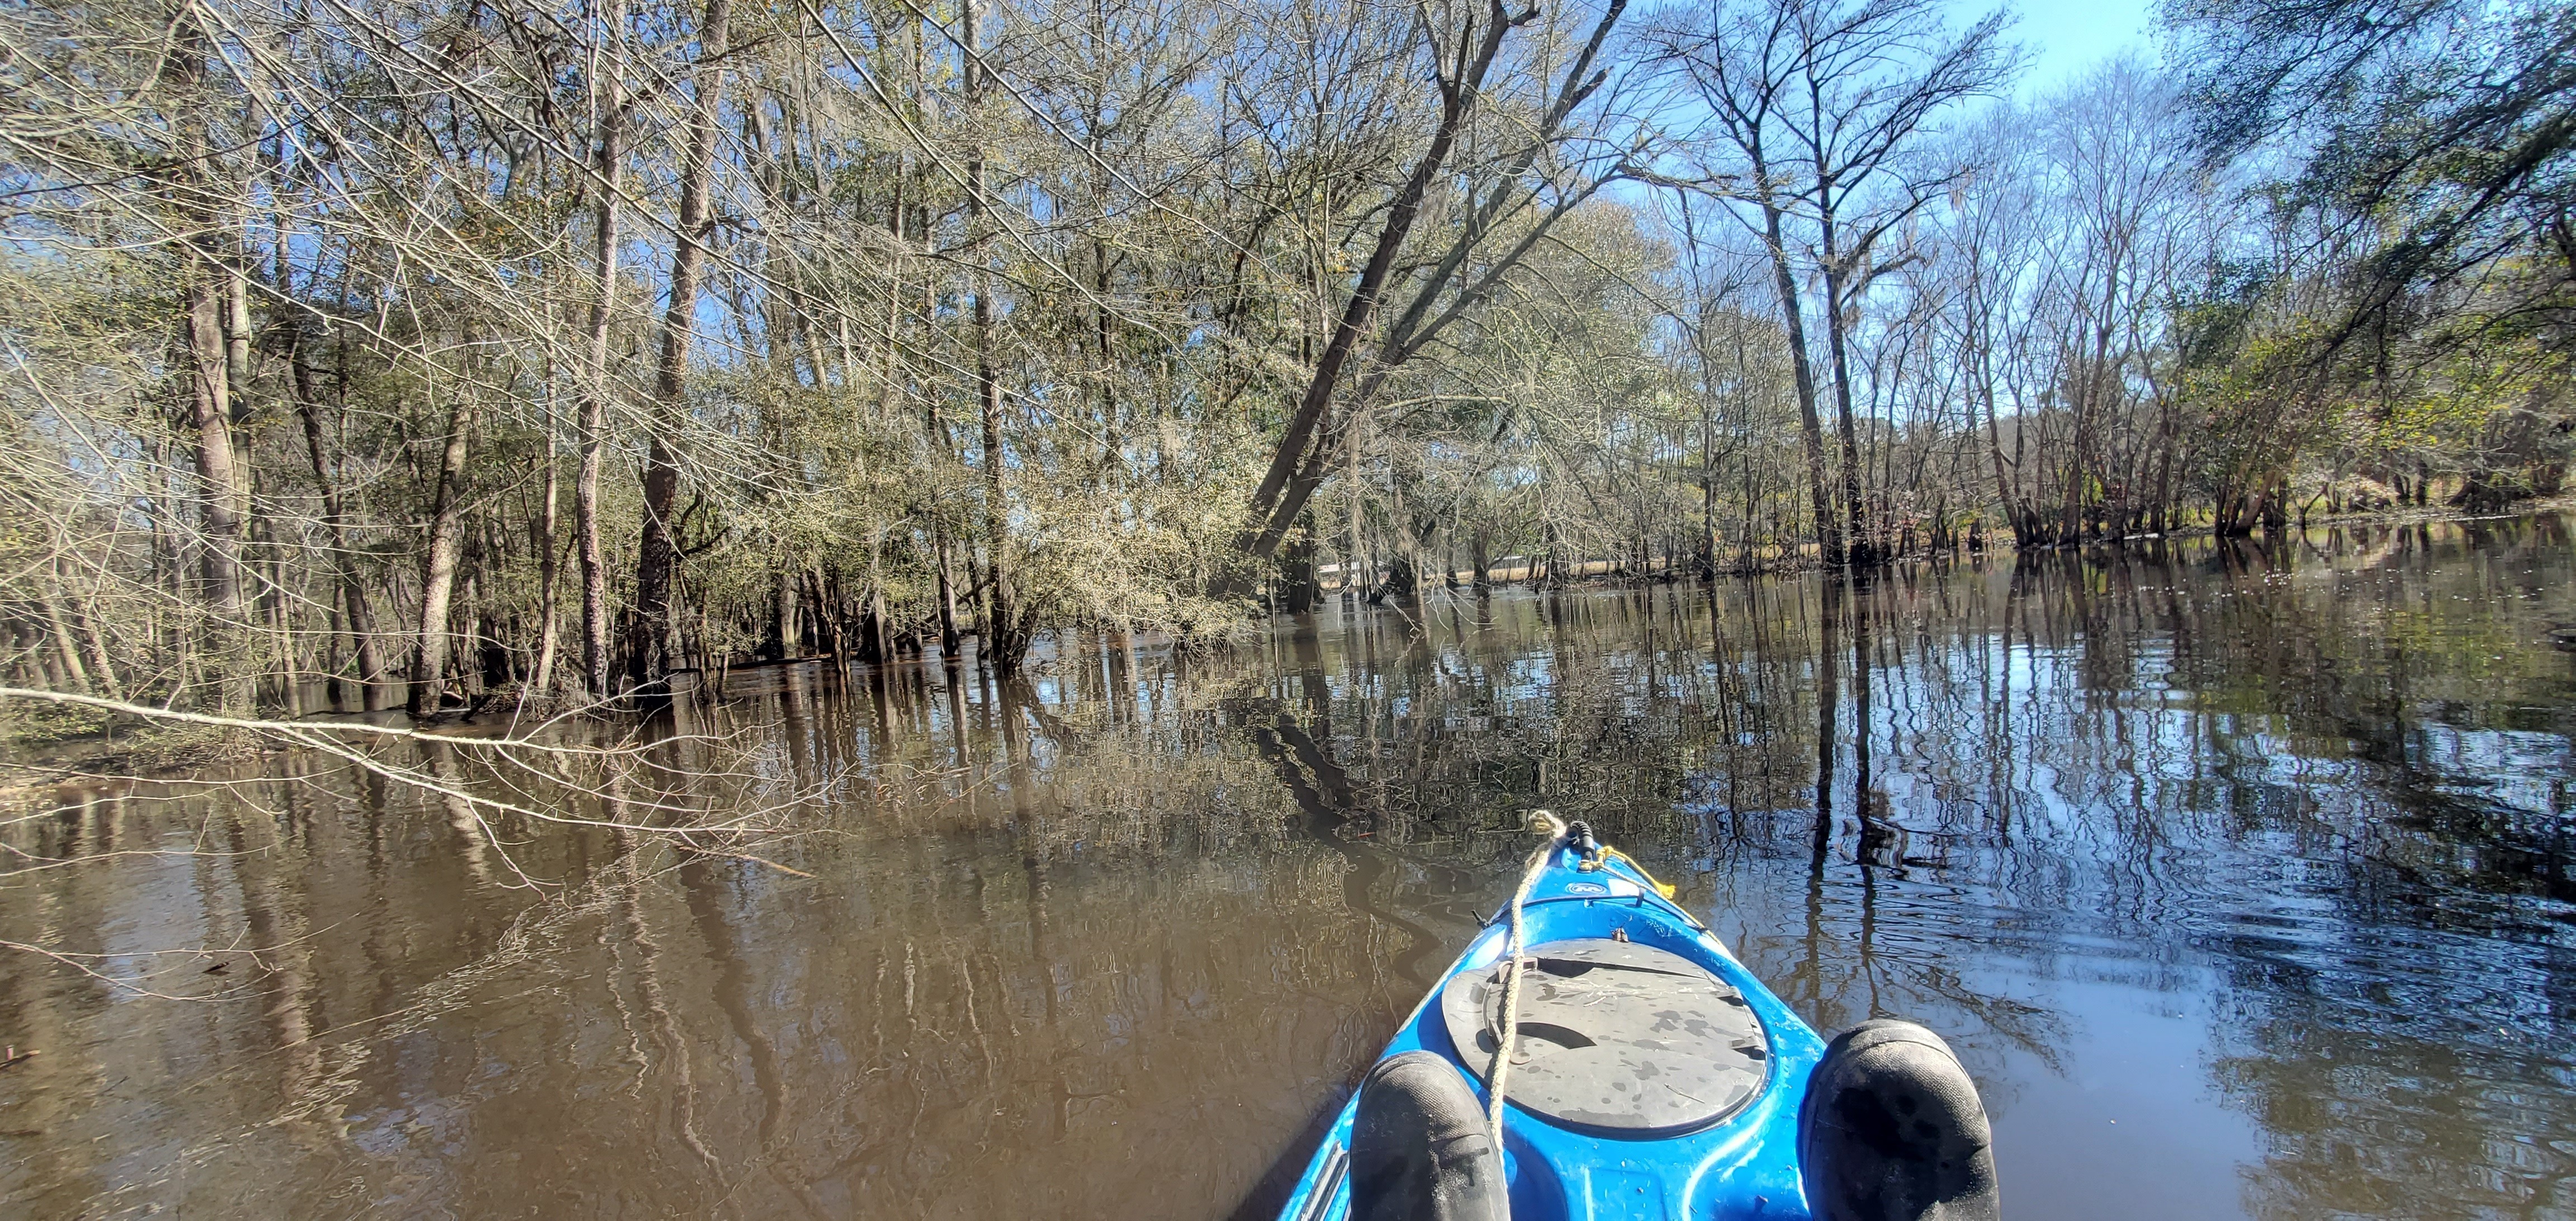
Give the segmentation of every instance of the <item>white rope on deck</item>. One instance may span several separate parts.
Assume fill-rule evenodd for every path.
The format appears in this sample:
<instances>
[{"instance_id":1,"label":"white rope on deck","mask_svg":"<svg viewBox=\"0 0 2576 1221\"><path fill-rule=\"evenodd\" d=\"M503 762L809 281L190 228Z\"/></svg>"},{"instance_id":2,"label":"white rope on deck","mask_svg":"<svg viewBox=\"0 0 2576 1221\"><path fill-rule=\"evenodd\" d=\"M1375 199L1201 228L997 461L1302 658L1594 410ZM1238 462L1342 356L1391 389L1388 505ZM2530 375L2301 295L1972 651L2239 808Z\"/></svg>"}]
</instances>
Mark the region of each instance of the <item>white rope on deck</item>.
<instances>
[{"instance_id":1,"label":"white rope on deck","mask_svg":"<svg viewBox=\"0 0 2576 1221\"><path fill-rule=\"evenodd\" d=\"M1554 851L1566 834L1565 824L1549 810L1533 810L1527 819L1530 829L1547 837L1546 841L1532 854L1508 907L1507 975L1498 1050L1488 1077L1489 1102L1488 1125L1497 1156L1503 1151L1503 1118L1508 1075L1516 1046L1519 1008L1524 972L1524 950L1523 905Z\"/></svg>"}]
</instances>

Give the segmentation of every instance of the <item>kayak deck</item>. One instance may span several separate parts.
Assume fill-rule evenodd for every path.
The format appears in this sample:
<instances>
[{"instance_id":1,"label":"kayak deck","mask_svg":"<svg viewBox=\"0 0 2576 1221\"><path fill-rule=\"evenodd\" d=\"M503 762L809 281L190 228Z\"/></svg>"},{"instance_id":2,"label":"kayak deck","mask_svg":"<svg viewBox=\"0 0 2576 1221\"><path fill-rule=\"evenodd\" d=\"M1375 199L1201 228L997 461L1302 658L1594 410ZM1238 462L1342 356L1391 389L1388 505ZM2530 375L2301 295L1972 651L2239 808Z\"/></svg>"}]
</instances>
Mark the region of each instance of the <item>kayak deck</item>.
<instances>
[{"instance_id":1,"label":"kayak deck","mask_svg":"<svg viewBox=\"0 0 2576 1221\"><path fill-rule=\"evenodd\" d=\"M1799 1113L1810 1074L1825 1051L1818 1034L1758 981L1706 927L1658 893L1650 879L1615 853L1591 858L1561 842L1540 869L1522 906L1524 974L1555 971L1551 984L1609 971L1652 972L1656 978L1604 978L1559 990L1525 982L1514 1068L1505 1088L1504 1165L1514 1221L1598 1221L1677 1218L1806 1218L1797 1151ZM1379 1059L1422 1048L1444 1057L1469 1079L1481 1104L1495 1049L1483 1032L1499 1009L1499 978L1509 942L1508 919L1498 916L1477 936L1404 1022ZM1339 1112L1282 1212L1282 1221L1334 1221L1349 1215L1349 1149L1358 1103L1357 1093ZM1569 1017L1553 1023L1533 992ZM1600 1013L1588 1034L1578 1031L1588 1010Z\"/></svg>"}]
</instances>

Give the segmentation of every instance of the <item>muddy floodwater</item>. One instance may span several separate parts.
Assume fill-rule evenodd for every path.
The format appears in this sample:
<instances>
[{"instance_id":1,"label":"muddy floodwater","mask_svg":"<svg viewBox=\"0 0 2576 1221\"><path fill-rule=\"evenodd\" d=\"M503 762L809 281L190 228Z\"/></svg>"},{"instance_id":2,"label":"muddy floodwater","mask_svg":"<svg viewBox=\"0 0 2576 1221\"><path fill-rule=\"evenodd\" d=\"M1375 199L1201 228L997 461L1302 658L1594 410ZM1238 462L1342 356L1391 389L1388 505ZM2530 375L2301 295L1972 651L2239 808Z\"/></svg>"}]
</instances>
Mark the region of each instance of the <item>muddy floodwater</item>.
<instances>
[{"instance_id":1,"label":"muddy floodwater","mask_svg":"<svg viewBox=\"0 0 2576 1221\"><path fill-rule=\"evenodd\" d=\"M1265 1217L1382 1040L1509 890L1533 804L1584 817L1658 872L1794 1007L1827 1032L1879 1014L1924 1022L1960 1049L1993 1112L2006 1204L2019 1218L2576 1218L2576 549L2562 517L2321 529L2270 547L2198 540L1897 570L1845 591L1814 577L1433 600L1423 615L1342 606L1217 654L1099 635L1063 642L1029 683L1004 688L940 664L750 669L582 796L445 746L403 747L411 772L642 828L773 806L793 837L580 828L475 808L325 754L282 754L201 777L224 787L65 787L0 829L0 938L61 956L0 948L0 1042L38 1053L0 1070L0 1213L12 1217Z\"/></svg>"}]
</instances>

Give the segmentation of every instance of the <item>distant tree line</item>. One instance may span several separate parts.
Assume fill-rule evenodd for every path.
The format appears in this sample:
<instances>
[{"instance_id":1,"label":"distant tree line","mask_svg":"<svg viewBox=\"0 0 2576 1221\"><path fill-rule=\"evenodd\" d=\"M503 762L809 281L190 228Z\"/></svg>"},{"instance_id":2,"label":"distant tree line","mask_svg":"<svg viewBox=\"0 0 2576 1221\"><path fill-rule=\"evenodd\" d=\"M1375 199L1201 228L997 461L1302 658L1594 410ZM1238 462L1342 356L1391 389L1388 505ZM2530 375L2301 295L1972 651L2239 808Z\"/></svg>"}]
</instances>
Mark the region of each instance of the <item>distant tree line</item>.
<instances>
[{"instance_id":1,"label":"distant tree line","mask_svg":"<svg viewBox=\"0 0 2576 1221\"><path fill-rule=\"evenodd\" d=\"M1328 587L1399 603L1441 583L1690 575L2205 528L2239 534L2324 512L2444 499L2482 510L2557 491L2567 457L2573 21L2565 7L2327 0L2193 0L2167 12L2167 71L2123 60L2029 97L2006 14L1953 29L1934 0L1734 0L1713 4L1135 0L320 0L33 1L0 26L1 661L16 684L230 712L614 699L694 669L821 654L877 660L933 648L1013 674L1043 633L1077 628L1222 634L1254 608L1307 609Z\"/></svg>"}]
</instances>

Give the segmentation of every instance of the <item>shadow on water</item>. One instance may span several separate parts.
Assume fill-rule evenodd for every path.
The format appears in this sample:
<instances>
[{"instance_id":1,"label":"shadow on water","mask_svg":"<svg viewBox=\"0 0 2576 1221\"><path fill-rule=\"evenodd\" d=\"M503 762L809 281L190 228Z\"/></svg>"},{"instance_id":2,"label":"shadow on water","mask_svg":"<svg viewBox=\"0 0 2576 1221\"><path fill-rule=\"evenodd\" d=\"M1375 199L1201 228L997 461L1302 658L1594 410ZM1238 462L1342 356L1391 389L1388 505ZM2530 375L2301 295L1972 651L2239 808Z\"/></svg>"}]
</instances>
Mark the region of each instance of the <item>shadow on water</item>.
<instances>
[{"instance_id":1,"label":"shadow on water","mask_svg":"<svg viewBox=\"0 0 2576 1221\"><path fill-rule=\"evenodd\" d=\"M2344 526L2277 543L2158 542L1869 575L1435 600L1421 618L1334 606L1215 656L1108 633L1063 641L1034 679L1008 685L937 658L873 670L814 663L736 670L592 810L627 822L727 807L746 778L699 776L698 732L762 743L757 770L825 794L803 835L761 850L795 873L629 834L496 825L324 759L276 758L223 784L75 792L5 827L0 928L194 999L143 998L29 957L0 969L0 1036L44 1053L0 1073L0 1198L13 1215L447 1213L1267 1217L1387 1033L1510 887L1532 804L1582 816L1668 877L1759 974L1819 1027L1901 1015L1941 1030L1985 1084L2014 1211L2038 1216L2576 1216L2576 752L2576 555L2559 517L2440 525ZM433 752L420 765L461 785L488 783L461 755Z\"/></svg>"}]
</instances>

